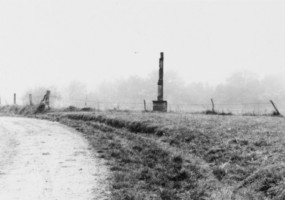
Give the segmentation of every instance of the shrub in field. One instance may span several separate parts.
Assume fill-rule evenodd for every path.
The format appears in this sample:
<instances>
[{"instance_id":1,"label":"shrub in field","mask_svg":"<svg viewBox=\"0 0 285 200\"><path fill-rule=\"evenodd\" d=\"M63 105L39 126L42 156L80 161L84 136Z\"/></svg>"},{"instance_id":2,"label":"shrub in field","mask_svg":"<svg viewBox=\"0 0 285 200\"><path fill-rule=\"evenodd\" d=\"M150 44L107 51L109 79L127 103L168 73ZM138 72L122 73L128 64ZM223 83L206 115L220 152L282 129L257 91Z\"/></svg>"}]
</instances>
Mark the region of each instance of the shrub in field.
<instances>
[{"instance_id":1,"label":"shrub in field","mask_svg":"<svg viewBox=\"0 0 285 200\"><path fill-rule=\"evenodd\" d=\"M39 104L35 112L35 114L41 113L45 112L46 107L45 104L41 103L42 104Z\"/></svg>"},{"instance_id":2,"label":"shrub in field","mask_svg":"<svg viewBox=\"0 0 285 200\"><path fill-rule=\"evenodd\" d=\"M207 114L213 114L214 115L219 114L215 111L211 110L207 110L206 109L205 114L209 115Z\"/></svg>"},{"instance_id":3,"label":"shrub in field","mask_svg":"<svg viewBox=\"0 0 285 200\"><path fill-rule=\"evenodd\" d=\"M94 109L90 107L85 107L80 110L82 111L94 111Z\"/></svg>"},{"instance_id":4,"label":"shrub in field","mask_svg":"<svg viewBox=\"0 0 285 200\"><path fill-rule=\"evenodd\" d=\"M77 107L73 106L69 106L62 111L65 111L66 112L79 111L79 109Z\"/></svg>"}]
</instances>

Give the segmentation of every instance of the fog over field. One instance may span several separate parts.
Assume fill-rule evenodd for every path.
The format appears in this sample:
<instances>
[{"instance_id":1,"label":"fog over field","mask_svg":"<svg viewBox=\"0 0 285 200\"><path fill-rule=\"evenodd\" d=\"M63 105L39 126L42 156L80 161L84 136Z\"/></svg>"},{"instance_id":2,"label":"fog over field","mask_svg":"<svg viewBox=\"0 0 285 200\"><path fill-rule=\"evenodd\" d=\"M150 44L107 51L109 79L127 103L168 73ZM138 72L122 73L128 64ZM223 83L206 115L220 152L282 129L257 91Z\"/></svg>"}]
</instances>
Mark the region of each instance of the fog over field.
<instances>
[{"instance_id":1,"label":"fog over field","mask_svg":"<svg viewBox=\"0 0 285 200\"><path fill-rule=\"evenodd\" d=\"M260 78L254 73L247 71L236 72L229 77L222 83L216 85L212 85L201 82L196 82L188 83L178 74L172 71L165 74L165 97L174 111L178 109L188 111L202 111L209 108L211 97L216 102L217 108L229 111L233 111L238 109L242 112L247 112L251 111L265 113L273 109L268 100L273 100L282 111L285 106L284 102L285 98L285 82L281 75L270 75ZM157 72L153 71L150 75L146 77L132 76L125 78L112 81L107 81L99 85L92 90L88 90L88 86L84 83L80 81L72 81L67 87L59 88L55 86L49 87L40 87L26 91L22 98L24 104L28 104L28 93L34 94L34 101L39 102L47 89L52 89L52 101L54 106L68 106L72 105L78 107L93 107L102 109L106 108L111 109L143 109L143 100L147 100L146 101L150 110L152 101L157 99ZM246 109L244 111L239 109Z\"/></svg>"},{"instance_id":2,"label":"fog over field","mask_svg":"<svg viewBox=\"0 0 285 200\"><path fill-rule=\"evenodd\" d=\"M211 98L220 104L267 103L271 99L281 106L285 99L285 38L285 1L239 1L235 0L219 1L176 1L172 0L162 1L112 1L72 0L67 2L62 0L40 1L29 0L25 1L0 1L0 95L2 104L13 104L13 93L17 93L19 104L27 102L27 93L33 93L35 101L39 101L44 90L51 89L56 105L92 106L94 102L108 102L115 104L119 102L132 103L146 101L150 103L157 98L158 62L160 52L165 52L165 99L171 104L209 104Z\"/></svg>"},{"instance_id":3,"label":"fog over field","mask_svg":"<svg viewBox=\"0 0 285 200\"><path fill-rule=\"evenodd\" d=\"M30 199L124 199L140 200L144 199L171 200L206 199L211 200L285 200L285 194L285 29L285 1L280 0L46 0L0 0L0 117L1 140L0 163L0 200L15 197Z\"/></svg>"}]
</instances>

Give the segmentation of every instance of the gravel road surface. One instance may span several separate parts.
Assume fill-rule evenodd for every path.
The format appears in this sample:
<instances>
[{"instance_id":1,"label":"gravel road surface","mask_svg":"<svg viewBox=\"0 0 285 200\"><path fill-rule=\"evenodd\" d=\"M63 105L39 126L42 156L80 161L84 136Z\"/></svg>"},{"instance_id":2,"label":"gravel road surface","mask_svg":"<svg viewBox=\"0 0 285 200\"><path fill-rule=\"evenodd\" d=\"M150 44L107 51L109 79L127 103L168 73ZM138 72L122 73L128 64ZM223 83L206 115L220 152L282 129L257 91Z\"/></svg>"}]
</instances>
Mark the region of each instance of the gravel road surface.
<instances>
[{"instance_id":1,"label":"gravel road surface","mask_svg":"<svg viewBox=\"0 0 285 200\"><path fill-rule=\"evenodd\" d=\"M77 132L72 129L58 123L42 120L22 118L4 117L0 117L0 199L7 200L91 200L108 199L108 169L103 160L99 158L91 149L86 139Z\"/></svg>"}]
</instances>

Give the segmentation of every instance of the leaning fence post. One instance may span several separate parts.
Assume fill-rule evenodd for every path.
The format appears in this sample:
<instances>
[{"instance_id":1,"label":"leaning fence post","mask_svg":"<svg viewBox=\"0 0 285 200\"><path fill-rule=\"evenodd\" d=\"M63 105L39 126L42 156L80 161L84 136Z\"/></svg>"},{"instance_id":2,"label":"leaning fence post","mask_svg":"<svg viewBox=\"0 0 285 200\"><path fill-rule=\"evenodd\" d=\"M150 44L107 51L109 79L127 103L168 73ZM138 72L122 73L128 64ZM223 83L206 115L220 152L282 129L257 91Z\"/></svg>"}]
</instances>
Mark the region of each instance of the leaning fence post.
<instances>
[{"instance_id":1,"label":"leaning fence post","mask_svg":"<svg viewBox=\"0 0 285 200\"><path fill-rule=\"evenodd\" d=\"M41 104L43 104L47 105L48 109L50 109L50 92L51 94L50 90L47 90L45 95L44 96L43 100L42 98Z\"/></svg>"},{"instance_id":2,"label":"leaning fence post","mask_svg":"<svg viewBox=\"0 0 285 200\"><path fill-rule=\"evenodd\" d=\"M16 105L16 93L14 93L14 105Z\"/></svg>"},{"instance_id":3,"label":"leaning fence post","mask_svg":"<svg viewBox=\"0 0 285 200\"><path fill-rule=\"evenodd\" d=\"M147 111L146 105L146 101L144 99L144 111Z\"/></svg>"},{"instance_id":4,"label":"leaning fence post","mask_svg":"<svg viewBox=\"0 0 285 200\"><path fill-rule=\"evenodd\" d=\"M29 103L31 107L33 104L32 98L32 94L29 94Z\"/></svg>"},{"instance_id":5,"label":"leaning fence post","mask_svg":"<svg viewBox=\"0 0 285 200\"><path fill-rule=\"evenodd\" d=\"M273 106L276 112L276 115L281 115L279 111L272 100L270 100L270 102Z\"/></svg>"},{"instance_id":6,"label":"leaning fence post","mask_svg":"<svg viewBox=\"0 0 285 200\"><path fill-rule=\"evenodd\" d=\"M214 103L213 99L211 99L212 107L212 112L215 113Z\"/></svg>"},{"instance_id":7,"label":"leaning fence post","mask_svg":"<svg viewBox=\"0 0 285 200\"><path fill-rule=\"evenodd\" d=\"M50 90L47 90L47 94L46 92L47 98L46 102L49 110L50 107L50 92L51 94Z\"/></svg>"}]
</instances>

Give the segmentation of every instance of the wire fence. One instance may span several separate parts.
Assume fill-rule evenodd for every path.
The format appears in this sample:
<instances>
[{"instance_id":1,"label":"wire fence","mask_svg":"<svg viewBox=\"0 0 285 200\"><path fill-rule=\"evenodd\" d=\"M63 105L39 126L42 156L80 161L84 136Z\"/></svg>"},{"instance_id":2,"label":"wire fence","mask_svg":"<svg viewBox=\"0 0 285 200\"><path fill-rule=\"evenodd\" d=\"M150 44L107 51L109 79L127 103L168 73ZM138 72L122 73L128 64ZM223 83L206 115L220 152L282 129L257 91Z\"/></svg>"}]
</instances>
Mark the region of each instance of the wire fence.
<instances>
[{"instance_id":1,"label":"wire fence","mask_svg":"<svg viewBox=\"0 0 285 200\"><path fill-rule=\"evenodd\" d=\"M215 108L214 111L216 112L242 114L262 114L271 113L275 110L274 109L271 104L272 103L242 103L238 104L237 103L233 104L215 104ZM212 104L170 104L169 106L169 110L172 110L178 112L194 112L213 111L213 109Z\"/></svg>"},{"instance_id":2,"label":"wire fence","mask_svg":"<svg viewBox=\"0 0 285 200\"><path fill-rule=\"evenodd\" d=\"M241 103L214 103L211 98L211 102L209 99L209 103L200 104L186 103L174 103L170 101L168 102L167 109L168 112L174 112L197 113L213 111L220 113L245 114L254 115L272 114L273 112L280 111L280 113L285 113L285 104L282 102L277 102L277 105L270 101L265 102ZM102 110L141 111L153 111L153 105L152 101L148 100L147 101L143 100L134 102L106 101L101 101L94 99L86 99L88 98L81 99L59 98L58 96L50 95L50 102L52 107L65 108L71 106L79 108L89 107L98 110ZM42 100L43 96L38 96L34 95L31 102L29 98L25 100L23 104L29 104L33 101L33 104L39 104ZM14 105L16 101L15 99Z\"/></svg>"},{"instance_id":3,"label":"wire fence","mask_svg":"<svg viewBox=\"0 0 285 200\"><path fill-rule=\"evenodd\" d=\"M80 108L86 107L90 107L99 110L115 110L146 111L152 111L153 107L152 101L146 101L142 100L139 102L117 102L89 100L77 99L72 99L74 100L69 100L69 104L62 105L62 107L70 106L74 106ZM271 103L269 102L255 103L236 103L230 104L220 103L214 104L214 111L219 112L237 114L244 114L255 115L270 114L274 112L275 110ZM178 104L169 102L167 108L168 112L176 112L195 113L204 112L213 110L213 103L205 104ZM284 110L281 106L280 112Z\"/></svg>"}]
</instances>

